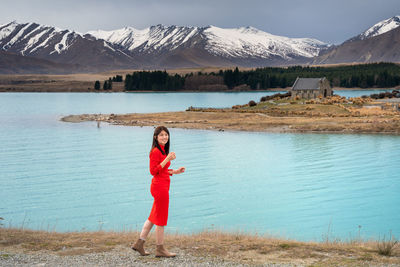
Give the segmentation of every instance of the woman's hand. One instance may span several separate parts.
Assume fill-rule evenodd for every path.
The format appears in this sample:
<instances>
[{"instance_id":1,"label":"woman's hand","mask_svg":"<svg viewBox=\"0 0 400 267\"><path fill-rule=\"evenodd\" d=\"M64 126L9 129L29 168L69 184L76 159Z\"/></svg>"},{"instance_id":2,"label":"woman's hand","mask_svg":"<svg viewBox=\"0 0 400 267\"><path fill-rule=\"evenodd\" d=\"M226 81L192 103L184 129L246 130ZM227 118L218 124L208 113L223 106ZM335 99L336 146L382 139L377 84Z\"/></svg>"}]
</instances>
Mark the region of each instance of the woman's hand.
<instances>
[{"instance_id":1,"label":"woman's hand","mask_svg":"<svg viewBox=\"0 0 400 267\"><path fill-rule=\"evenodd\" d=\"M170 161L176 159L176 157L175 152L171 152L167 155L167 159Z\"/></svg>"},{"instance_id":2,"label":"woman's hand","mask_svg":"<svg viewBox=\"0 0 400 267\"><path fill-rule=\"evenodd\" d=\"M179 174L184 172L185 170L185 168L183 167L178 168L180 169L174 170L168 170L169 174L172 174L170 175L175 174Z\"/></svg>"},{"instance_id":3,"label":"woman's hand","mask_svg":"<svg viewBox=\"0 0 400 267\"><path fill-rule=\"evenodd\" d=\"M175 174L179 174L184 172L185 171L185 167L181 167L173 172L175 172Z\"/></svg>"},{"instance_id":4,"label":"woman's hand","mask_svg":"<svg viewBox=\"0 0 400 267\"><path fill-rule=\"evenodd\" d=\"M170 152L160 164L163 169L165 165L170 161L176 159L176 157L175 152Z\"/></svg>"}]
</instances>

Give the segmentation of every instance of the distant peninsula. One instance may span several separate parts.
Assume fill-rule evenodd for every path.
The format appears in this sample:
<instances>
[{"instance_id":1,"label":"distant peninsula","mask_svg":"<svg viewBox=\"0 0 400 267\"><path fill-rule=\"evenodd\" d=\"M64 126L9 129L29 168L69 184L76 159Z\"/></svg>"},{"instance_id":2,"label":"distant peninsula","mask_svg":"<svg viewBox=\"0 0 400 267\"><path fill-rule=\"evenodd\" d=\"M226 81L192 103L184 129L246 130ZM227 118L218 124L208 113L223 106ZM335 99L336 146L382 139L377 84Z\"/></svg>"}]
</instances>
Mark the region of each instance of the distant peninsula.
<instances>
[{"instance_id":1,"label":"distant peninsula","mask_svg":"<svg viewBox=\"0 0 400 267\"><path fill-rule=\"evenodd\" d=\"M60 120L67 122L77 122L90 121L105 122L117 125L136 126L154 126L163 125L173 128L196 129L223 131L246 131L292 133L348 133L391 134L400 135L400 125L399 98L391 99L353 98L348 99L344 97L336 96L306 100L302 99L293 99L289 97L283 97L280 93L276 95L262 98L260 102L251 101L247 104L234 106L230 108L200 108L190 107L185 111L178 112L115 114L92 114L72 115L64 117Z\"/></svg>"}]
</instances>

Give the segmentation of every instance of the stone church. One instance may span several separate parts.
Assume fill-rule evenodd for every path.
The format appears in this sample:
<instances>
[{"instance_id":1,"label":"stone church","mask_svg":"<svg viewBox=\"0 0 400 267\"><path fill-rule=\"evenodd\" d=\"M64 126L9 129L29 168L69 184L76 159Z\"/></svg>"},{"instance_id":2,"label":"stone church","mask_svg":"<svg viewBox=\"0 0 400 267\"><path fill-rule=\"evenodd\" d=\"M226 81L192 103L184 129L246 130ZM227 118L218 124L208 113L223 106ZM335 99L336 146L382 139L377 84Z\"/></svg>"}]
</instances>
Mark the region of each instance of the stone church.
<instances>
[{"instance_id":1,"label":"stone church","mask_svg":"<svg viewBox=\"0 0 400 267\"><path fill-rule=\"evenodd\" d=\"M316 98L320 96L324 97L333 96L333 91L328 80L325 77L321 78L299 78L298 76L292 87L290 91L291 93L291 97L294 98L298 96L303 99L309 99Z\"/></svg>"}]
</instances>

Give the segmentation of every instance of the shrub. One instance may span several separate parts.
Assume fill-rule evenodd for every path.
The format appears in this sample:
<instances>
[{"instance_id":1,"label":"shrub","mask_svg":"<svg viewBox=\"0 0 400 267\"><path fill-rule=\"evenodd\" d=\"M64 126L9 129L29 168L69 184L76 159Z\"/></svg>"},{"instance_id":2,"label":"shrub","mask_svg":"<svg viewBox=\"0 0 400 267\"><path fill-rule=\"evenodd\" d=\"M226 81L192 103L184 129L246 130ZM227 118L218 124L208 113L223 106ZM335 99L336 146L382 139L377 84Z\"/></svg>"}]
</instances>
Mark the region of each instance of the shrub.
<instances>
[{"instance_id":1,"label":"shrub","mask_svg":"<svg viewBox=\"0 0 400 267\"><path fill-rule=\"evenodd\" d=\"M379 97L379 95L377 94L372 94L369 96L373 99L378 99Z\"/></svg>"},{"instance_id":2,"label":"shrub","mask_svg":"<svg viewBox=\"0 0 400 267\"><path fill-rule=\"evenodd\" d=\"M388 240L386 240L385 234L384 237L382 240L378 240L377 246L378 250L378 253L381 255L389 256L392 254L394 247L398 244L398 240L392 236L391 232L390 235L390 239Z\"/></svg>"},{"instance_id":3,"label":"shrub","mask_svg":"<svg viewBox=\"0 0 400 267\"><path fill-rule=\"evenodd\" d=\"M390 92L385 92L383 93L385 98L392 98L393 96L394 95Z\"/></svg>"},{"instance_id":4,"label":"shrub","mask_svg":"<svg viewBox=\"0 0 400 267\"><path fill-rule=\"evenodd\" d=\"M250 107L255 106L257 105L255 101L251 100L251 102L250 100L248 104Z\"/></svg>"}]
</instances>

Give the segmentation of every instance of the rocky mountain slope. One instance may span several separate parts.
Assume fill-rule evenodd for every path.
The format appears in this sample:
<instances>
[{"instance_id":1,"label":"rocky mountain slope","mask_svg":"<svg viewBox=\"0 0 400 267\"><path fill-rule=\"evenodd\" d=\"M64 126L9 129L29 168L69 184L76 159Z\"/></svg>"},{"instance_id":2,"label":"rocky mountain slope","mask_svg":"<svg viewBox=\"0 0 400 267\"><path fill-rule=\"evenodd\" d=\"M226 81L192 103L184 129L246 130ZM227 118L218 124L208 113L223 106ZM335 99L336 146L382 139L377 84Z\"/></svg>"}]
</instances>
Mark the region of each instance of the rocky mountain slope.
<instances>
[{"instance_id":1,"label":"rocky mountain slope","mask_svg":"<svg viewBox=\"0 0 400 267\"><path fill-rule=\"evenodd\" d=\"M400 62L400 16L396 16L389 19L379 22L360 34L346 41L342 44L338 46L333 46L330 48L321 52L319 56L314 58L310 63L313 64L332 64L357 62L361 63L376 62Z\"/></svg>"}]
</instances>

